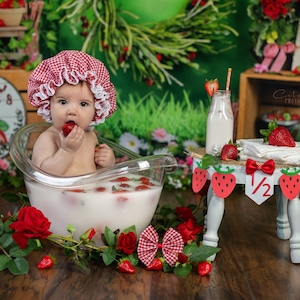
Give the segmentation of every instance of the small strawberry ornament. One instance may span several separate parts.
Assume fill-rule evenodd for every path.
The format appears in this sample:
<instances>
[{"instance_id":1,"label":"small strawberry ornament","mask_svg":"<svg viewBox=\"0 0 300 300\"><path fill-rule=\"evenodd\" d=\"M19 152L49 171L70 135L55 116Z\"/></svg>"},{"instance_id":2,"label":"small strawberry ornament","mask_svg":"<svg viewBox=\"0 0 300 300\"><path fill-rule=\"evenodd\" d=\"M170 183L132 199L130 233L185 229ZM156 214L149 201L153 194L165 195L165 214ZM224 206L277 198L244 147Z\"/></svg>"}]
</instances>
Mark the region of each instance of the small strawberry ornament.
<instances>
[{"instance_id":1,"label":"small strawberry ornament","mask_svg":"<svg viewBox=\"0 0 300 300\"><path fill-rule=\"evenodd\" d=\"M236 160L238 157L238 152L237 145L230 140L229 143L224 145L221 151L221 160L225 160L223 161L230 160Z\"/></svg>"},{"instance_id":2,"label":"small strawberry ornament","mask_svg":"<svg viewBox=\"0 0 300 300\"><path fill-rule=\"evenodd\" d=\"M50 255L44 255L40 261L39 261L38 265L38 269L48 269L53 267L53 266L56 262L55 258Z\"/></svg>"},{"instance_id":3,"label":"small strawberry ornament","mask_svg":"<svg viewBox=\"0 0 300 300\"><path fill-rule=\"evenodd\" d=\"M212 268L212 264L208 261L203 261L199 263L197 269L199 275L203 277L204 276L208 275L211 272Z\"/></svg>"},{"instance_id":4,"label":"small strawberry ornament","mask_svg":"<svg viewBox=\"0 0 300 300\"><path fill-rule=\"evenodd\" d=\"M283 126L278 126L277 121L276 119L274 120L268 124L268 129L261 129L260 132L263 136L264 142L268 142L268 144L274 146L278 146L295 147L296 145L295 141L291 134L287 128Z\"/></svg>"},{"instance_id":5,"label":"small strawberry ornament","mask_svg":"<svg viewBox=\"0 0 300 300\"><path fill-rule=\"evenodd\" d=\"M206 80L205 84L204 86L207 93L211 98L215 92L219 89L219 83L217 79L213 79L215 80Z\"/></svg>"}]
</instances>

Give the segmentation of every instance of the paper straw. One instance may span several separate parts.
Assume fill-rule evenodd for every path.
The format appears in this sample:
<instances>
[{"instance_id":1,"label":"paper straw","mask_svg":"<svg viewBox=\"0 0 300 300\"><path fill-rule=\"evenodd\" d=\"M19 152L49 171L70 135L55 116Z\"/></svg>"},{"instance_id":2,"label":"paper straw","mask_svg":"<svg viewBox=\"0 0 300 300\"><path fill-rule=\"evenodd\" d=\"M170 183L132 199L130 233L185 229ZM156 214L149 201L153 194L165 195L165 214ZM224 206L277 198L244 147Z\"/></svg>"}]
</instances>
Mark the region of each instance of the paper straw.
<instances>
[{"instance_id":1,"label":"paper straw","mask_svg":"<svg viewBox=\"0 0 300 300\"><path fill-rule=\"evenodd\" d=\"M229 91L230 84L230 80L231 76L232 68L228 68L227 76L226 85L226 91Z\"/></svg>"}]
</instances>

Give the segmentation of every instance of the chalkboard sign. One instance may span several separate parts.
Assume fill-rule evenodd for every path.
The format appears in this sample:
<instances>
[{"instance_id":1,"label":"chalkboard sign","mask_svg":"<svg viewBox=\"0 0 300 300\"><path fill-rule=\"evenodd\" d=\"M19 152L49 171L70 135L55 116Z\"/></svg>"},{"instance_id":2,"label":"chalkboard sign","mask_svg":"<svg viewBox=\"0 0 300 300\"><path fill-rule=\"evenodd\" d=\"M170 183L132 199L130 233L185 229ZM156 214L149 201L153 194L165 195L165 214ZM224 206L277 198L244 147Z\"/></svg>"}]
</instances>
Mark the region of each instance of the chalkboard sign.
<instances>
[{"instance_id":1,"label":"chalkboard sign","mask_svg":"<svg viewBox=\"0 0 300 300\"><path fill-rule=\"evenodd\" d=\"M26 110L21 96L16 88L6 79L0 76L0 158L7 156L9 151L9 142L11 138L18 129L26 124Z\"/></svg>"}]
</instances>

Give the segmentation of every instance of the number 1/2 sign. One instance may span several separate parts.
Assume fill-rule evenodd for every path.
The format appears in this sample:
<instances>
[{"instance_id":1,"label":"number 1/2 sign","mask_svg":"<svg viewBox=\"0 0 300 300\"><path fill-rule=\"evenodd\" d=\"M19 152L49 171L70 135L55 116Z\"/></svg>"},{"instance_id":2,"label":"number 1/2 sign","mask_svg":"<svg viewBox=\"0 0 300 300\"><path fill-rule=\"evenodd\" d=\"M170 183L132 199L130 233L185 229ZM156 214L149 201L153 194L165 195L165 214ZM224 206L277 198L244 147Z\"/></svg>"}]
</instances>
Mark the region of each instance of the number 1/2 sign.
<instances>
[{"instance_id":1,"label":"number 1/2 sign","mask_svg":"<svg viewBox=\"0 0 300 300\"><path fill-rule=\"evenodd\" d=\"M259 205L261 204L271 197L274 193L274 180L273 175L268 175L259 170L250 175L246 175L245 188L245 194L256 203Z\"/></svg>"}]
</instances>

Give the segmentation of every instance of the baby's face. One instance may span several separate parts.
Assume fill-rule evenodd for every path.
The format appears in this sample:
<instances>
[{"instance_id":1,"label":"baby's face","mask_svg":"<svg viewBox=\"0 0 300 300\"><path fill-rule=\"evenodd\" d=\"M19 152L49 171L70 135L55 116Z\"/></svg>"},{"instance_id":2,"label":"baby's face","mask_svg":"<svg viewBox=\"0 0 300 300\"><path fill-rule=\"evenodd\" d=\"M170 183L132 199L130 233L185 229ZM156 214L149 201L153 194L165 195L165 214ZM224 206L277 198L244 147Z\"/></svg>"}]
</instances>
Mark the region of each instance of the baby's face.
<instances>
[{"instance_id":1,"label":"baby's face","mask_svg":"<svg viewBox=\"0 0 300 300\"><path fill-rule=\"evenodd\" d=\"M76 85L65 84L60 87L56 88L55 95L51 97L50 108L50 112L52 119L53 125L60 131L62 127L66 122L73 121L77 125L83 129L87 129L94 117L95 112L94 101L94 96L86 82L83 82Z\"/></svg>"}]
</instances>

